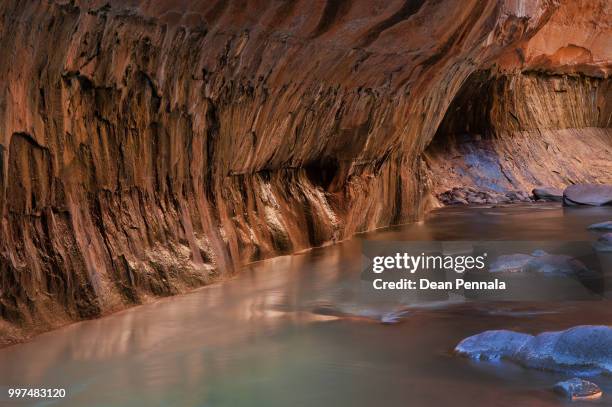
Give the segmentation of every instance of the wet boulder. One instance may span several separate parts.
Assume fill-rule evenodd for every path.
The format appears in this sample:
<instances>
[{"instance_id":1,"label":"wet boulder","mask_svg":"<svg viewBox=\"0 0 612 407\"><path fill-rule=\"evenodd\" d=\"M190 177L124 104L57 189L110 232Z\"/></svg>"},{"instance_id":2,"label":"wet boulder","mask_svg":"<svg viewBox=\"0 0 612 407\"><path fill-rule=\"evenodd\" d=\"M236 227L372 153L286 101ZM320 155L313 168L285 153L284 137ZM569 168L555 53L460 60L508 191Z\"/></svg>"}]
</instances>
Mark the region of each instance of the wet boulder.
<instances>
[{"instance_id":1,"label":"wet boulder","mask_svg":"<svg viewBox=\"0 0 612 407\"><path fill-rule=\"evenodd\" d=\"M598 239L599 242L610 245L612 246L612 233L607 233L603 235Z\"/></svg>"},{"instance_id":2,"label":"wet boulder","mask_svg":"<svg viewBox=\"0 0 612 407\"><path fill-rule=\"evenodd\" d=\"M561 202L563 199L563 191L557 188L546 186L535 188L531 191L536 200L556 201Z\"/></svg>"},{"instance_id":3,"label":"wet boulder","mask_svg":"<svg viewBox=\"0 0 612 407\"><path fill-rule=\"evenodd\" d=\"M564 372L574 372L578 374L612 374L612 328L605 326L584 325L557 332L545 332L535 336L506 330L488 331L466 338L456 346L455 351L459 354L478 360L509 360L528 368Z\"/></svg>"},{"instance_id":4,"label":"wet boulder","mask_svg":"<svg viewBox=\"0 0 612 407\"><path fill-rule=\"evenodd\" d=\"M550 254L542 250L537 250L530 254L523 254L519 253L507 255L501 255L492 262L488 271L497 273L504 272L525 272L538 273L553 276L588 276L593 273L580 261L570 256L555 254Z\"/></svg>"},{"instance_id":5,"label":"wet boulder","mask_svg":"<svg viewBox=\"0 0 612 407\"><path fill-rule=\"evenodd\" d=\"M597 251L604 252L612 252L612 233L607 233L603 235L602 235L595 244L594 246Z\"/></svg>"},{"instance_id":6,"label":"wet boulder","mask_svg":"<svg viewBox=\"0 0 612 407\"><path fill-rule=\"evenodd\" d=\"M602 222L590 225L588 228L590 230L608 230L612 231L612 221L604 221L606 222Z\"/></svg>"},{"instance_id":7,"label":"wet boulder","mask_svg":"<svg viewBox=\"0 0 612 407\"><path fill-rule=\"evenodd\" d=\"M581 205L596 206L612 205L612 185L596 184L575 184L577 185L572 185L565 189L563 196L563 203L567 206L579 206Z\"/></svg>"},{"instance_id":8,"label":"wet boulder","mask_svg":"<svg viewBox=\"0 0 612 407\"><path fill-rule=\"evenodd\" d=\"M534 258L532 255L517 253L516 254L502 255L495 259L491 264L489 268L489 272L519 272L524 271L526 265Z\"/></svg>"},{"instance_id":9,"label":"wet boulder","mask_svg":"<svg viewBox=\"0 0 612 407\"><path fill-rule=\"evenodd\" d=\"M589 269L580 261L570 256L564 255L547 254L539 256L534 256L526 265L524 271L550 275L573 276L583 276L591 273Z\"/></svg>"},{"instance_id":10,"label":"wet boulder","mask_svg":"<svg viewBox=\"0 0 612 407\"><path fill-rule=\"evenodd\" d=\"M570 400L591 400L600 398L603 394L599 386L592 382L578 378L573 378L557 383L553 388L554 391L559 394Z\"/></svg>"},{"instance_id":11,"label":"wet boulder","mask_svg":"<svg viewBox=\"0 0 612 407\"><path fill-rule=\"evenodd\" d=\"M477 360L495 361L503 359L507 359L512 360L520 349L529 341L534 337L532 335L506 330L491 330L467 338L462 341L456 346L455 351L459 354Z\"/></svg>"},{"instance_id":12,"label":"wet boulder","mask_svg":"<svg viewBox=\"0 0 612 407\"><path fill-rule=\"evenodd\" d=\"M587 374L612 373L612 329L608 326L599 326L585 325L568 329L564 331L543 333L536 336L521 349L518 355L518 361L528 367L562 371L575 370Z\"/></svg>"}]
</instances>

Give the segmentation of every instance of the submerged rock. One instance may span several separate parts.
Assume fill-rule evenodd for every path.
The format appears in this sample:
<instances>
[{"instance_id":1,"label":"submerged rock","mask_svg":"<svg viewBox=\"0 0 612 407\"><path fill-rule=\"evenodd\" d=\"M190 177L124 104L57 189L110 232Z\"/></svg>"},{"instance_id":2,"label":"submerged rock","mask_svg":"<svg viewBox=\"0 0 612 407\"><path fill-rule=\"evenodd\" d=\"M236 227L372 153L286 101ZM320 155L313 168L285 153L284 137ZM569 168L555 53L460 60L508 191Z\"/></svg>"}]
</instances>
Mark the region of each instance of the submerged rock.
<instances>
[{"instance_id":1,"label":"submerged rock","mask_svg":"<svg viewBox=\"0 0 612 407\"><path fill-rule=\"evenodd\" d=\"M490 266L489 271L494 272L519 272L523 271L529 261L531 261L534 257L530 255L526 254L516 253L518 254L503 255L499 256Z\"/></svg>"},{"instance_id":2,"label":"submerged rock","mask_svg":"<svg viewBox=\"0 0 612 407\"><path fill-rule=\"evenodd\" d=\"M556 392L571 400L591 400L600 398L603 394L600 388L595 383L578 378L573 378L568 380L556 383L553 389Z\"/></svg>"},{"instance_id":3,"label":"submerged rock","mask_svg":"<svg viewBox=\"0 0 612 407\"><path fill-rule=\"evenodd\" d=\"M607 233L603 235L602 235L595 244L594 246L597 251L610 252L612 252L612 233Z\"/></svg>"},{"instance_id":4,"label":"submerged rock","mask_svg":"<svg viewBox=\"0 0 612 407\"><path fill-rule=\"evenodd\" d=\"M536 199L541 200L557 201L561 202L563 198L563 191L560 189L552 187L545 186L543 187L539 187L532 190L533 194Z\"/></svg>"},{"instance_id":5,"label":"submerged rock","mask_svg":"<svg viewBox=\"0 0 612 407\"><path fill-rule=\"evenodd\" d=\"M604 221L606 222L602 222L590 225L588 228L590 230L612 230L612 221Z\"/></svg>"},{"instance_id":6,"label":"submerged rock","mask_svg":"<svg viewBox=\"0 0 612 407\"><path fill-rule=\"evenodd\" d=\"M402 319L408 315L409 311L405 310L401 310L403 311L397 311L386 313L381 316L380 322L383 324L392 325L390 324L395 324L399 323Z\"/></svg>"},{"instance_id":7,"label":"submerged rock","mask_svg":"<svg viewBox=\"0 0 612 407\"><path fill-rule=\"evenodd\" d=\"M564 255L559 255L548 254L540 256L535 256L525 265L525 271L529 272L542 273L552 275L577 276L588 274L590 271L582 262L570 256Z\"/></svg>"},{"instance_id":8,"label":"submerged rock","mask_svg":"<svg viewBox=\"0 0 612 407\"><path fill-rule=\"evenodd\" d=\"M563 194L563 201L565 206L573 206L584 205L597 206L612 205L612 185L594 184L576 184L578 185L573 185L566 188Z\"/></svg>"},{"instance_id":9,"label":"submerged rock","mask_svg":"<svg viewBox=\"0 0 612 407\"><path fill-rule=\"evenodd\" d=\"M539 257L544 256L549 254L545 251L541 249L535 249L531 254L532 256Z\"/></svg>"},{"instance_id":10,"label":"submerged rock","mask_svg":"<svg viewBox=\"0 0 612 407\"><path fill-rule=\"evenodd\" d=\"M598 241L602 243L612 245L612 233L606 233L599 238Z\"/></svg>"},{"instance_id":11,"label":"submerged rock","mask_svg":"<svg viewBox=\"0 0 612 407\"><path fill-rule=\"evenodd\" d=\"M500 256L491 263L489 271L497 273L502 272L524 272L541 273L550 275L577 276L585 275L592 272L581 262L571 256L563 255L550 254L542 250L536 250L531 255L520 253Z\"/></svg>"},{"instance_id":12,"label":"submerged rock","mask_svg":"<svg viewBox=\"0 0 612 407\"><path fill-rule=\"evenodd\" d=\"M612 373L612 328L605 326L599 326L585 325L558 332L545 332L535 336L506 330L487 331L467 338L460 342L455 349L458 354L466 356L476 360L498 360L503 359L515 362L528 368L556 371L567 371L579 374L591 374Z\"/></svg>"}]
</instances>

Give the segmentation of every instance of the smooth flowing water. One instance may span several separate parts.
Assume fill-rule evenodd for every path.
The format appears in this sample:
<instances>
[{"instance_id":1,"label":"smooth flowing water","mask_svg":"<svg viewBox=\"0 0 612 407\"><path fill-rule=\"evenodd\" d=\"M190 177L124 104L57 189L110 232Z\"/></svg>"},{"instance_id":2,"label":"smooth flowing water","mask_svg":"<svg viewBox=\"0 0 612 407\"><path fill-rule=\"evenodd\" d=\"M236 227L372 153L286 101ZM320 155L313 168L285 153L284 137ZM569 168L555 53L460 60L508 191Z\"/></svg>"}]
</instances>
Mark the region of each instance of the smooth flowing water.
<instances>
[{"instance_id":1,"label":"smooth flowing water","mask_svg":"<svg viewBox=\"0 0 612 407\"><path fill-rule=\"evenodd\" d=\"M472 361L452 354L452 349L463 338L485 330L502 328L534 333L585 324L612 324L612 309L607 300L524 303L448 302L410 309L397 325L380 324L380 315L390 311L389 304L360 301L351 288L360 279L362 240L594 240L599 235L586 229L589 224L612 219L612 208L565 209L555 204L489 208L445 208L431 213L427 221L365 234L336 245L253 264L235 278L185 295L169 298L99 319L79 323L39 336L30 342L0 349L0 405L135 406L447 406L550 406L566 403L549 390L552 385L568 375L524 369L509 362L488 363ZM68 396L62 400L8 400L7 389L11 387L65 388ZM606 377L593 378L606 393L612 393L612 381ZM334 308L347 314L341 317L325 311ZM599 403L612 403L612 398L605 396Z\"/></svg>"}]
</instances>

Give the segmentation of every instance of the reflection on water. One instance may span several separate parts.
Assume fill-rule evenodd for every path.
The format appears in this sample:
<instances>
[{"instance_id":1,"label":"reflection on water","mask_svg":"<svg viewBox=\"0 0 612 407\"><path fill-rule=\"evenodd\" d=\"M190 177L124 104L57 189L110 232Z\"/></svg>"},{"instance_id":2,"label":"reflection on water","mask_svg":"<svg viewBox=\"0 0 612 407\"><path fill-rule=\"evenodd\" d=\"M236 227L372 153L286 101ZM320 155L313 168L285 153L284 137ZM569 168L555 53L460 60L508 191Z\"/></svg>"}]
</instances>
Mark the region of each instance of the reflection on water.
<instances>
[{"instance_id":1,"label":"reflection on water","mask_svg":"<svg viewBox=\"0 0 612 407\"><path fill-rule=\"evenodd\" d=\"M584 324L612 324L612 309L606 301L471 303L444 301L396 311L398 304L355 296L354 287L360 282L361 240L595 240L599 234L585 229L589 224L612 219L612 208L564 209L553 204L503 208L448 208L434 212L426 222L365 234L342 244L253 264L235 279L199 290L191 294L169 298L100 319L76 324L35 338L32 342L0 350L0 404L17 405L157 406L162 405L207 406L269 406L476 405L560 405L560 401L548 388L565 375L526 370L507 363L475 363L451 355L452 348L465 337L484 330L504 328L533 333ZM66 387L68 398L57 403L7 400L6 387ZM401 323L391 326L379 323L381 317L402 318ZM612 392L612 382L604 378L595 379L604 391Z\"/></svg>"}]
</instances>

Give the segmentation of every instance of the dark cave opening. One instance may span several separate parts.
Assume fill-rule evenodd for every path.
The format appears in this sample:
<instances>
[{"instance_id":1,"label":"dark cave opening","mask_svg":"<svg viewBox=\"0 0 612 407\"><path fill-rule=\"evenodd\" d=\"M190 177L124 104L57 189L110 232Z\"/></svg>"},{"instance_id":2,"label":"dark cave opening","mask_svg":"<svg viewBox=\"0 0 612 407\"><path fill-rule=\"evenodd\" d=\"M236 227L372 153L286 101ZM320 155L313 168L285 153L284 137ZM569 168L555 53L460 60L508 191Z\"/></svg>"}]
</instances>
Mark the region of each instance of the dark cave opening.
<instances>
[{"instance_id":1,"label":"dark cave opening","mask_svg":"<svg viewBox=\"0 0 612 407\"><path fill-rule=\"evenodd\" d=\"M450 104L434 136L424 152L424 157L430 171L434 194L442 203L461 204L472 203L483 204L526 202L535 198L531 194L534 188L543 187L560 190L577 183L607 183L610 179L609 152L611 147L610 128L606 120L610 107L610 80L592 77L526 72L493 76L489 71L477 71L466 80Z\"/></svg>"},{"instance_id":2,"label":"dark cave opening","mask_svg":"<svg viewBox=\"0 0 612 407\"><path fill-rule=\"evenodd\" d=\"M468 77L449 106L436 132L427 149L431 152L441 149L453 144L464 144L494 137L491 115L491 111L494 103L495 81L491 79L489 71L477 71Z\"/></svg>"},{"instance_id":3,"label":"dark cave opening","mask_svg":"<svg viewBox=\"0 0 612 407\"><path fill-rule=\"evenodd\" d=\"M434 193L440 201L446 204L487 203L496 203L510 201L526 201L530 199L524 191L518 191L518 184L510 172L506 171L500 163L500 157L495 145L500 140L492 120L496 102L497 86L503 86L502 79L493 79L488 71L478 71L469 76L450 104L434 136L424 152L425 161L433 175Z\"/></svg>"},{"instance_id":4,"label":"dark cave opening","mask_svg":"<svg viewBox=\"0 0 612 407\"><path fill-rule=\"evenodd\" d=\"M310 182L315 186L320 187L324 190L328 190L337 176L340 170L340 166L337 160L333 159L324 159L309 164L304 167L307 176Z\"/></svg>"}]
</instances>

